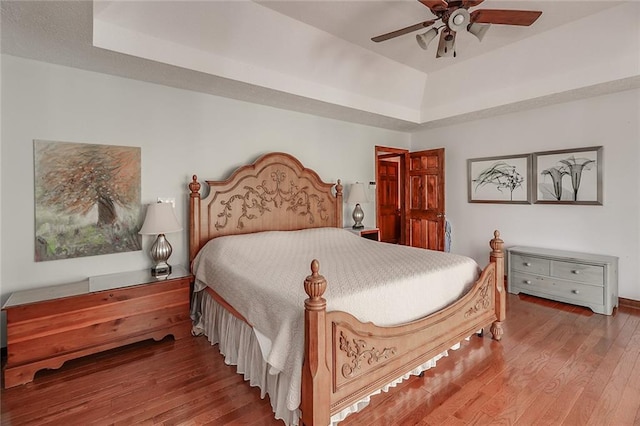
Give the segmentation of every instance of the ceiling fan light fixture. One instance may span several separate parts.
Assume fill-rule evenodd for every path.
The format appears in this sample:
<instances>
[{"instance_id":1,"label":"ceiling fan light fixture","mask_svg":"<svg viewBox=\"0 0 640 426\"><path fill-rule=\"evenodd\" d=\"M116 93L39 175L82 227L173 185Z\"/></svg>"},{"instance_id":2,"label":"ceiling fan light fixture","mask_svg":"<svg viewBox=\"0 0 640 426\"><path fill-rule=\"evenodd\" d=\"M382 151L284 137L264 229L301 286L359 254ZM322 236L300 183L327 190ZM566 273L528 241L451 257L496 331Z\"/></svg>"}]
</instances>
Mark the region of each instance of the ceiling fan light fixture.
<instances>
[{"instance_id":1,"label":"ceiling fan light fixture","mask_svg":"<svg viewBox=\"0 0 640 426\"><path fill-rule=\"evenodd\" d=\"M474 35L481 43L491 24L523 26L530 26L541 16L542 11L529 10L497 9L480 9L469 12L469 9L479 5L486 0L417 0L428 8L436 18L371 38L376 43L430 27L440 20L442 25L436 28L432 28L424 33L416 35L417 44L425 51L436 36L440 33L436 57L457 57L455 42L457 33L464 30Z\"/></svg>"},{"instance_id":2,"label":"ceiling fan light fixture","mask_svg":"<svg viewBox=\"0 0 640 426\"><path fill-rule=\"evenodd\" d=\"M472 34L477 37L480 41L482 41L488 29L490 28L491 24L470 23L467 28L468 32Z\"/></svg>"},{"instance_id":3,"label":"ceiling fan light fixture","mask_svg":"<svg viewBox=\"0 0 640 426\"><path fill-rule=\"evenodd\" d=\"M443 32L440 39L436 56L437 58L442 57L449 57L454 56L455 50L455 33L453 34L449 31L445 31L447 32Z\"/></svg>"},{"instance_id":4,"label":"ceiling fan light fixture","mask_svg":"<svg viewBox=\"0 0 640 426\"><path fill-rule=\"evenodd\" d=\"M427 50L428 47L432 40L436 37L438 33L438 29L436 28L431 28L431 29L422 34L420 34L416 35L416 40L419 45L423 50Z\"/></svg>"},{"instance_id":5,"label":"ceiling fan light fixture","mask_svg":"<svg viewBox=\"0 0 640 426\"><path fill-rule=\"evenodd\" d=\"M470 14L465 8L459 8L451 13L447 22L448 26L451 30L456 32L461 31L467 28L467 26L470 22Z\"/></svg>"}]
</instances>

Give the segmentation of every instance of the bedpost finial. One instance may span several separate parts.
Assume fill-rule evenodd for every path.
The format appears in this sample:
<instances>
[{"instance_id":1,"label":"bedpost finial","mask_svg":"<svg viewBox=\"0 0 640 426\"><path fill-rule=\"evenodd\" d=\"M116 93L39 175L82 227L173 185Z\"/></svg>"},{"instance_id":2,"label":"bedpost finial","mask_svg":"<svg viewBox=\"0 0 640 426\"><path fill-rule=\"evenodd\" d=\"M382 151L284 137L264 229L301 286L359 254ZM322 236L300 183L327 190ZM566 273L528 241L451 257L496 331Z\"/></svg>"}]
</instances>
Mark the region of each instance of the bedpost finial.
<instances>
[{"instance_id":1,"label":"bedpost finial","mask_svg":"<svg viewBox=\"0 0 640 426\"><path fill-rule=\"evenodd\" d=\"M497 229L494 232L494 237L490 242L490 246L492 249L494 253L501 253L503 252L503 248L504 242L500 237L500 233Z\"/></svg>"},{"instance_id":2,"label":"bedpost finial","mask_svg":"<svg viewBox=\"0 0 640 426\"><path fill-rule=\"evenodd\" d=\"M322 308L326 306L326 302L322 297L326 289L326 279L321 275L319 275L319 262L315 258L311 263L311 268L312 274L305 279L304 284L305 291L309 297L305 302L305 306L311 310L315 310L314 308Z\"/></svg>"},{"instance_id":3,"label":"bedpost finial","mask_svg":"<svg viewBox=\"0 0 640 426\"><path fill-rule=\"evenodd\" d=\"M199 193L200 188L201 186L199 182L198 183L197 175L194 174L192 177L192 181L193 182L189 183L189 188L191 192L191 194L193 197L195 193Z\"/></svg>"},{"instance_id":4,"label":"bedpost finial","mask_svg":"<svg viewBox=\"0 0 640 426\"><path fill-rule=\"evenodd\" d=\"M343 193L343 185L341 183L341 179L338 179L337 182L336 187L336 194L338 194L342 195Z\"/></svg>"}]
</instances>

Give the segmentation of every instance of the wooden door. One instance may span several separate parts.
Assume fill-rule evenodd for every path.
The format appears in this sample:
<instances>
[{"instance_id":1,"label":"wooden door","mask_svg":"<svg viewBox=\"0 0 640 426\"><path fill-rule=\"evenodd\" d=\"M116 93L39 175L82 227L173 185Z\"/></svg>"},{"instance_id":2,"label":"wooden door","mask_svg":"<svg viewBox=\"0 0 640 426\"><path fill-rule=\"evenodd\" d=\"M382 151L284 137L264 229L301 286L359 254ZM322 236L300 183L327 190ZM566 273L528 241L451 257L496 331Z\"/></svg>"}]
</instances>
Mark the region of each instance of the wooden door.
<instances>
[{"instance_id":1,"label":"wooden door","mask_svg":"<svg viewBox=\"0 0 640 426\"><path fill-rule=\"evenodd\" d=\"M379 175L378 175L380 199L378 205L380 209L380 222L378 226L380 230L380 240L384 242L397 243L400 241L401 233L401 218L399 189L400 187L399 162L397 157L395 161L379 159L378 169Z\"/></svg>"},{"instance_id":2,"label":"wooden door","mask_svg":"<svg viewBox=\"0 0 640 426\"><path fill-rule=\"evenodd\" d=\"M406 168L409 151L405 149L381 146L375 146L376 198L376 225L379 229L381 241L407 244L406 206L407 206L406 189L407 175ZM389 166L389 163L395 163L397 167ZM396 179L396 184L391 183Z\"/></svg>"},{"instance_id":3,"label":"wooden door","mask_svg":"<svg viewBox=\"0 0 640 426\"><path fill-rule=\"evenodd\" d=\"M410 246L444 251L445 227L445 209L444 148L409 153L408 199L410 204L408 211L408 242Z\"/></svg>"}]
</instances>

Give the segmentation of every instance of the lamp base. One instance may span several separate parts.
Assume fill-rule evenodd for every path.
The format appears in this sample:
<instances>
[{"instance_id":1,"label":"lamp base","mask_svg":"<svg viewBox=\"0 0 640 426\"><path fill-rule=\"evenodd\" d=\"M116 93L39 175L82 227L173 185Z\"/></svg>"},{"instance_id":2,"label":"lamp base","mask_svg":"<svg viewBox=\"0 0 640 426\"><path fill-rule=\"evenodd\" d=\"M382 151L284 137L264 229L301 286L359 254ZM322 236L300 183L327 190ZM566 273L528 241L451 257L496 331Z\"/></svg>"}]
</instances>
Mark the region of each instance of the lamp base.
<instances>
[{"instance_id":1,"label":"lamp base","mask_svg":"<svg viewBox=\"0 0 640 426\"><path fill-rule=\"evenodd\" d=\"M359 203L355 206L352 216L355 223L354 224L352 228L355 229L361 229L365 227L363 226L362 222L364 218L364 213Z\"/></svg>"},{"instance_id":2,"label":"lamp base","mask_svg":"<svg viewBox=\"0 0 640 426\"><path fill-rule=\"evenodd\" d=\"M172 270L171 266L170 265L165 263L166 264L156 265L151 268L151 275L154 277L165 277L171 274Z\"/></svg>"},{"instance_id":3,"label":"lamp base","mask_svg":"<svg viewBox=\"0 0 640 426\"><path fill-rule=\"evenodd\" d=\"M172 251L172 247L166 239L164 234L159 234L156 240L152 246L150 252L151 257L155 264L151 269L151 275L155 277L165 277L171 273L171 266L166 262L171 255Z\"/></svg>"}]
</instances>

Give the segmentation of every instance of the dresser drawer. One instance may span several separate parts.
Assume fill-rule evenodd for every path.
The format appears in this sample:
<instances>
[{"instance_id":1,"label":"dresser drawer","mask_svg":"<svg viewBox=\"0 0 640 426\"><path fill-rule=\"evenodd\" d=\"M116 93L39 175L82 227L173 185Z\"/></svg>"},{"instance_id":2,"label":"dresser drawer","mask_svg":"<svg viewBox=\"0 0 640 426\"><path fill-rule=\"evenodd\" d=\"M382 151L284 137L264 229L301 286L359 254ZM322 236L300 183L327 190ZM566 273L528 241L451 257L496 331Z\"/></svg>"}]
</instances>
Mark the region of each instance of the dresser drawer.
<instances>
[{"instance_id":1,"label":"dresser drawer","mask_svg":"<svg viewBox=\"0 0 640 426\"><path fill-rule=\"evenodd\" d=\"M512 254L510 258L511 265L510 266L513 270L518 271L536 274L549 275L550 271L550 261L546 259L517 254Z\"/></svg>"},{"instance_id":2,"label":"dresser drawer","mask_svg":"<svg viewBox=\"0 0 640 426\"><path fill-rule=\"evenodd\" d=\"M601 305L604 303L604 292L602 287L558 280L552 278L526 274L518 273L514 273L511 283L514 288L528 293L535 294L543 293L552 296L561 297L562 299L569 300L576 302L583 302Z\"/></svg>"},{"instance_id":3,"label":"dresser drawer","mask_svg":"<svg viewBox=\"0 0 640 426\"><path fill-rule=\"evenodd\" d=\"M560 261L551 261L551 276L563 279L597 285L603 286L604 282L604 267L584 264Z\"/></svg>"}]
</instances>

